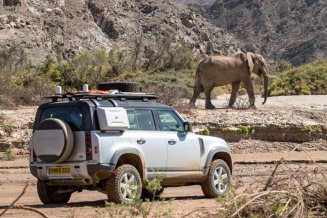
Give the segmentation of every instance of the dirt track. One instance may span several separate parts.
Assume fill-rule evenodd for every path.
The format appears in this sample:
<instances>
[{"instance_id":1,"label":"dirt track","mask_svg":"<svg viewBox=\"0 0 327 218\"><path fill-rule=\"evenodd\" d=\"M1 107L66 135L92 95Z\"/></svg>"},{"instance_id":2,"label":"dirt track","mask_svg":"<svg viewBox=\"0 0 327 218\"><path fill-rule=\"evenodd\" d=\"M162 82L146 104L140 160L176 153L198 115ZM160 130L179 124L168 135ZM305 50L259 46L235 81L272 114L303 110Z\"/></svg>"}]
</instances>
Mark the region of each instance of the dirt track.
<instances>
[{"instance_id":1,"label":"dirt track","mask_svg":"<svg viewBox=\"0 0 327 218\"><path fill-rule=\"evenodd\" d=\"M325 169L322 173L327 174L327 145L326 140L322 139L300 143L295 142L269 141L247 139L229 143L234 159L234 183L237 193L242 193L246 188L253 187L260 189L274 169L276 161L285 156L289 163L280 169L279 175L285 175L291 170L298 170L308 165L311 170L317 165L309 165L314 161ZM23 197L16 204L32 207L39 210L52 217L108 217L108 212L105 207L105 195L97 192L84 191L80 193L74 193L69 203L65 205L56 205L44 206L37 197L36 188L36 179L29 173L27 157L21 155L14 161L0 161L0 213L20 194L26 182L30 182L30 186ZM234 125L242 120L247 122L258 123L261 119L272 117L268 122L274 122L278 124L301 125L301 122L310 125L326 126L327 96L310 96L298 97L292 101L293 97L281 97L274 99L268 99L267 105L261 106L256 110L246 110L220 109L209 111L201 109L202 101L197 105L200 109L191 111L192 120L202 121L205 125L206 120L214 120ZM190 187L166 188L163 195L165 201L154 203L154 211L166 211L171 210L172 217L181 217L185 215L191 217L207 216L206 211L210 214L216 214L224 210L222 204L213 199L204 199L200 186L188 186ZM2 110L11 124L17 127L21 126L22 130L13 133L16 138L28 138L29 124L33 118L35 108L27 108L21 111ZM35 213L23 210L11 209L6 213L5 217L38 217ZM25 149L15 149L21 153L26 153ZM297 113L296 116L291 117L287 115ZM213 103L218 107L219 100ZM186 215L192 211L196 211L190 215ZM9 116L14 115L21 114L21 116ZM266 125L266 120L261 122Z\"/></svg>"}]
</instances>

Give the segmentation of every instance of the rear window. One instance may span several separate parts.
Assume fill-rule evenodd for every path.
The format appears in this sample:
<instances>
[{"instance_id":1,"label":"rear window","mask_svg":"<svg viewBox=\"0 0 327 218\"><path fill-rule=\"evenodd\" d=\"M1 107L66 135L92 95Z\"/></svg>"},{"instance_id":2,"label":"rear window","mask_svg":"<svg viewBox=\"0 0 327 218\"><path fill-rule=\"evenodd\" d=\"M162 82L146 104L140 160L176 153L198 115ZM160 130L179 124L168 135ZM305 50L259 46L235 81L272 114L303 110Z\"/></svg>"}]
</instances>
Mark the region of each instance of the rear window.
<instances>
[{"instance_id":1,"label":"rear window","mask_svg":"<svg viewBox=\"0 0 327 218\"><path fill-rule=\"evenodd\" d=\"M68 107L59 107L49 108L45 109L42 113L40 122L45 119L50 118L56 118L61 120L65 122L70 126L73 131L80 131L84 129L83 120L83 116L82 112L80 108L76 106L72 106Z\"/></svg>"}]
</instances>

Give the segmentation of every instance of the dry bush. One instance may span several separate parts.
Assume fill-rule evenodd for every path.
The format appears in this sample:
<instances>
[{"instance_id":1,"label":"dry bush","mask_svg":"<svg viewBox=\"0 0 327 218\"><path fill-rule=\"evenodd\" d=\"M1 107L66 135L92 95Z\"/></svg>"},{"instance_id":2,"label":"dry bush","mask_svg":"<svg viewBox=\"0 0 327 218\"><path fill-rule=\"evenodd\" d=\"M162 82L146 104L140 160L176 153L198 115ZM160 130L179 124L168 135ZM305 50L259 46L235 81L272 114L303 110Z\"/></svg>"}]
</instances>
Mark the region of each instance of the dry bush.
<instances>
[{"instance_id":1,"label":"dry bush","mask_svg":"<svg viewBox=\"0 0 327 218\"><path fill-rule=\"evenodd\" d=\"M283 158L276 164L275 169L261 191L250 190L246 193L237 195L230 199L229 203L226 203L228 208L226 217L327 217L327 177L323 174L327 171L323 167L313 161L312 162L297 170L293 170L289 169L288 175L277 175L281 166L288 168L287 165Z\"/></svg>"},{"instance_id":2,"label":"dry bush","mask_svg":"<svg viewBox=\"0 0 327 218\"><path fill-rule=\"evenodd\" d=\"M250 107L249 100L248 96L246 95L238 95L235 102L233 106L234 109L243 110L248 109ZM229 105L230 96L229 96L227 97L226 98L226 105Z\"/></svg>"},{"instance_id":3,"label":"dry bush","mask_svg":"<svg viewBox=\"0 0 327 218\"><path fill-rule=\"evenodd\" d=\"M144 91L148 93L154 93L158 95L159 97L159 99L155 101L157 102L171 106L177 106L182 104L182 98L185 97L186 93L186 90L182 88L174 87L155 86L151 85L144 88Z\"/></svg>"},{"instance_id":4,"label":"dry bush","mask_svg":"<svg viewBox=\"0 0 327 218\"><path fill-rule=\"evenodd\" d=\"M237 97L235 104L234 102L234 107L237 109L248 109L250 105L249 102L248 96L244 95L240 95L238 96Z\"/></svg>"}]
</instances>

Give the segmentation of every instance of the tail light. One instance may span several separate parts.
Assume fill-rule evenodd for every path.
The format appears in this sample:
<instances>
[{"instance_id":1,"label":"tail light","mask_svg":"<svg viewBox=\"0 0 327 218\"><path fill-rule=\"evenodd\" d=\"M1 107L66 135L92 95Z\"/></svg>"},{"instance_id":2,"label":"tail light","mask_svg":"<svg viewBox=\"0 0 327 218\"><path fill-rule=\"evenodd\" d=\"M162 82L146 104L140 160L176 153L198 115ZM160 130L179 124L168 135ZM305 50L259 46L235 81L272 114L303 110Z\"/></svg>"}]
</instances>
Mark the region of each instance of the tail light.
<instances>
[{"instance_id":1,"label":"tail light","mask_svg":"<svg viewBox=\"0 0 327 218\"><path fill-rule=\"evenodd\" d=\"M86 156L86 160L91 160L92 158L92 141L90 132L85 132L85 142Z\"/></svg>"},{"instance_id":2,"label":"tail light","mask_svg":"<svg viewBox=\"0 0 327 218\"><path fill-rule=\"evenodd\" d=\"M32 148L29 148L29 156L31 156L34 163L35 162L37 161L37 157L36 154Z\"/></svg>"}]
</instances>

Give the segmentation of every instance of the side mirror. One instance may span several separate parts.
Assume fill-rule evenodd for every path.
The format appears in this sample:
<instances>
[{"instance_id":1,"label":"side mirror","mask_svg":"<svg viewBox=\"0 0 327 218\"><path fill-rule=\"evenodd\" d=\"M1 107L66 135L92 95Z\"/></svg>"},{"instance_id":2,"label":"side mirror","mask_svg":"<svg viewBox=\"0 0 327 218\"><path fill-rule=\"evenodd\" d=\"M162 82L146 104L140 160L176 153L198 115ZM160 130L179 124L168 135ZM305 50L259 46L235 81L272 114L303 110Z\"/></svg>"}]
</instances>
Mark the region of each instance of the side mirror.
<instances>
[{"instance_id":1,"label":"side mirror","mask_svg":"<svg viewBox=\"0 0 327 218\"><path fill-rule=\"evenodd\" d=\"M183 123L185 132L192 132L193 131L192 128L192 123L190 122L185 122Z\"/></svg>"}]
</instances>

